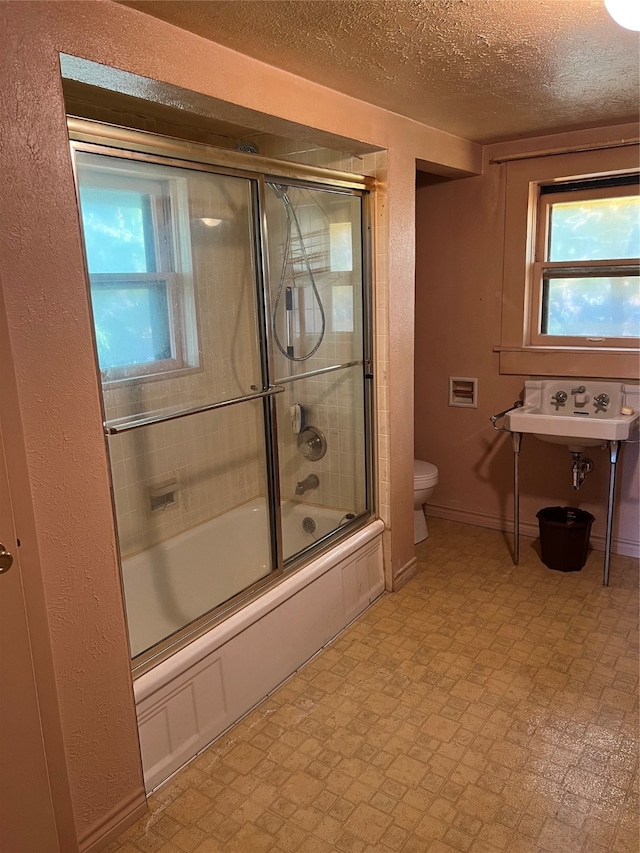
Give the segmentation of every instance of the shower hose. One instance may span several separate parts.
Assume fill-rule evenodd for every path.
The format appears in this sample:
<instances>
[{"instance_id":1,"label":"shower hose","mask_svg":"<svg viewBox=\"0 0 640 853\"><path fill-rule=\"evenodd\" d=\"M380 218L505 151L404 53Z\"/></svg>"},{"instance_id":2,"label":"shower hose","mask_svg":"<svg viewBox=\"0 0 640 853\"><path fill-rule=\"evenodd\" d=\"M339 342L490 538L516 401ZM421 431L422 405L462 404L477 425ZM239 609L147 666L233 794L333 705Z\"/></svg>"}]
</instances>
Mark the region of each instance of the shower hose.
<instances>
[{"instance_id":1,"label":"shower hose","mask_svg":"<svg viewBox=\"0 0 640 853\"><path fill-rule=\"evenodd\" d=\"M279 184L268 183L268 185L281 201L286 213L288 226L281 272L277 291L273 306L271 321L275 343L282 355L290 361L301 362L308 360L317 352L324 338L326 323L324 308L312 270L299 221L296 213L285 187ZM279 308L285 288L286 269L290 258L292 245L292 227L297 235L304 263L315 300L318 306L321 320L321 327L318 339L312 349L302 355L295 356L292 346L283 346L278 334L276 321ZM288 313L293 307L288 292L285 301L285 309Z\"/></svg>"}]
</instances>

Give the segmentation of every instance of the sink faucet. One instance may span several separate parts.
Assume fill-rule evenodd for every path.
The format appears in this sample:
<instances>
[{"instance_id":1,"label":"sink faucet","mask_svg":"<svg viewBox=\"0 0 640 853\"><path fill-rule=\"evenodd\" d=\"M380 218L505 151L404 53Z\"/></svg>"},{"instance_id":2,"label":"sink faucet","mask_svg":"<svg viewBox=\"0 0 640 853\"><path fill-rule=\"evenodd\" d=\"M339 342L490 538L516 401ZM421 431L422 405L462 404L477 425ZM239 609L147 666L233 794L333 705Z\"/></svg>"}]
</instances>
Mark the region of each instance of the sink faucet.
<instances>
[{"instance_id":1,"label":"sink faucet","mask_svg":"<svg viewBox=\"0 0 640 853\"><path fill-rule=\"evenodd\" d=\"M589 401L590 397L587 393L586 385L580 385L579 387L571 389L571 393L574 397L574 405L577 407L582 407Z\"/></svg>"},{"instance_id":2,"label":"sink faucet","mask_svg":"<svg viewBox=\"0 0 640 853\"><path fill-rule=\"evenodd\" d=\"M302 495L306 491L317 488L319 485L319 477L315 474L309 474L305 479L301 481L296 484L295 493L297 495Z\"/></svg>"}]
</instances>

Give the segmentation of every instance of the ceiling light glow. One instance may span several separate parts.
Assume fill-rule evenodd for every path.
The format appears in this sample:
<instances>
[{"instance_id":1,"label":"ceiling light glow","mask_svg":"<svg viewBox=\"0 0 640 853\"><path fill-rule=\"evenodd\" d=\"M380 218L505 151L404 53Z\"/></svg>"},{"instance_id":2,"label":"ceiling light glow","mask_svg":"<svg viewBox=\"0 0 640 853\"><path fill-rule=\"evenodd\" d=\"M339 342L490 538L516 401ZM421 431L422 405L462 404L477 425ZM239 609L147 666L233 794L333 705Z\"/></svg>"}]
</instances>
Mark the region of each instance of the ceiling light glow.
<instances>
[{"instance_id":1,"label":"ceiling light glow","mask_svg":"<svg viewBox=\"0 0 640 853\"><path fill-rule=\"evenodd\" d=\"M640 4L639 0L604 0L604 4L611 17L621 26L630 30L640 31Z\"/></svg>"}]
</instances>

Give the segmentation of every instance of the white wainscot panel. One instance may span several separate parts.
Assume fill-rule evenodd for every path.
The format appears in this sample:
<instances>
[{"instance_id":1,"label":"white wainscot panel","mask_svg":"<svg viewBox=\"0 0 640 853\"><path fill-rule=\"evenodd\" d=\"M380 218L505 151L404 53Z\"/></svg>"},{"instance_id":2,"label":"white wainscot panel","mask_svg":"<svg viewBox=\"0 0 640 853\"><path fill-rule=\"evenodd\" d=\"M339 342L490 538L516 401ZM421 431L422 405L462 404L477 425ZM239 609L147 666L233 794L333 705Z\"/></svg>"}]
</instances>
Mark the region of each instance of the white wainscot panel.
<instances>
[{"instance_id":1,"label":"white wainscot panel","mask_svg":"<svg viewBox=\"0 0 640 853\"><path fill-rule=\"evenodd\" d=\"M334 550L319 557L287 578L244 608L138 679L134 683L146 790L153 790L261 701L341 631L383 592L382 522L376 521L357 533Z\"/></svg>"}]
</instances>

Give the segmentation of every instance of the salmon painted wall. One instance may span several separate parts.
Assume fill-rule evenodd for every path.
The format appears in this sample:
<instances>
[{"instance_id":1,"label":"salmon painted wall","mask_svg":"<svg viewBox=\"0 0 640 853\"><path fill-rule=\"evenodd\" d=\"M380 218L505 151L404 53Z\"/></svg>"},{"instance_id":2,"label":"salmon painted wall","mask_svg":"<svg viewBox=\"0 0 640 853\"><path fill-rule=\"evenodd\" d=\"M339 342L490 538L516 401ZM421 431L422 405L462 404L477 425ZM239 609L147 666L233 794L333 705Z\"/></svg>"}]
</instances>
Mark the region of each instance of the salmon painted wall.
<instances>
[{"instance_id":1,"label":"salmon painted wall","mask_svg":"<svg viewBox=\"0 0 640 853\"><path fill-rule=\"evenodd\" d=\"M513 484L513 450L508 433L495 433L488 419L512 405L520 397L526 376L499 374L499 354L492 349L500 344L501 328L503 263L513 248L504 242L505 169L490 162L491 150L486 150L484 175L445 183L430 183L423 177L417 188L415 434L416 457L433 462L439 469L439 483L426 513L499 529L511 529ZM538 509L552 505L576 505L589 511L597 518L592 529L592 544L602 549L605 532L609 474L609 452L594 448L587 454L596 464L578 493L571 486L571 456L566 448L540 442L532 436L524 436L521 457L521 531L536 536ZM638 444L625 446L618 468L617 506L614 527L614 549L627 554L638 553ZM514 151L560 148L597 143L606 135L602 130L522 141L510 147ZM451 408L448 404L448 377L478 377L478 409ZM500 155L508 153L509 145L500 146Z\"/></svg>"},{"instance_id":2,"label":"salmon painted wall","mask_svg":"<svg viewBox=\"0 0 640 853\"><path fill-rule=\"evenodd\" d=\"M387 413L383 443L388 455L381 473L389 489L385 509L388 582L392 585L413 565L412 524L414 251L414 195L416 159L441 174L474 174L482 167L479 147L300 79L105 0L93 2L8 2L0 4L2 131L3 179L2 280L22 423L14 426L27 451L26 489L31 492L31 526L38 532L33 571L41 572L49 622L52 676L57 686L60 718L67 763L66 771L80 847L90 850L144 804L125 624L119 580L97 380L95 374L77 214L66 129L59 61L60 52L85 58L234 105L234 117L261 131L289 135L303 126L389 150L383 207L376 214L385 227L379 231L376 258L387 266L386 288L378 295L380 390L379 407Z\"/></svg>"}]
</instances>

